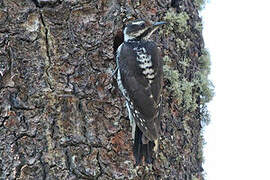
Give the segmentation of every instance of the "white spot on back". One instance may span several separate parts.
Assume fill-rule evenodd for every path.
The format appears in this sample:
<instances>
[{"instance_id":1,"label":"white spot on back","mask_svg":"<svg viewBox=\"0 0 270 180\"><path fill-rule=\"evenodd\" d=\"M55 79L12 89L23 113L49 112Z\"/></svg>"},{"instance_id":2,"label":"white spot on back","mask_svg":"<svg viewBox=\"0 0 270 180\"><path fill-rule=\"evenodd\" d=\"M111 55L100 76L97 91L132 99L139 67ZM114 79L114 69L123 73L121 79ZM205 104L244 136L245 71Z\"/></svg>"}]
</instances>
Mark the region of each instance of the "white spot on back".
<instances>
[{"instance_id":1,"label":"white spot on back","mask_svg":"<svg viewBox=\"0 0 270 180\"><path fill-rule=\"evenodd\" d=\"M143 69L150 68L152 67L152 62L150 61L145 61L141 64L138 65Z\"/></svg>"},{"instance_id":2,"label":"white spot on back","mask_svg":"<svg viewBox=\"0 0 270 180\"><path fill-rule=\"evenodd\" d=\"M143 74L147 75L148 74L153 74L154 72L154 70L152 69L148 69L150 68L146 69L143 71Z\"/></svg>"},{"instance_id":3,"label":"white spot on back","mask_svg":"<svg viewBox=\"0 0 270 180\"><path fill-rule=\"evenodd\" d=\"M154 74L148 74L146 77L149 79L153 79L154 78Z\"/></svg>"},{"instance_id":4,"label":"white spot on back","mask_svg":"<svg viewBox=\"0 0 270 180\"><path fill-rule=\"evenodd\" d=\"M136 52L137 58L136 60L139 62L139 67L143 69L143 74L147 77L145 78L149 79L149 83L153 83L152 82L151 78L152 80L154 77L154 70L152 68L152 64L153 66L151 59L151 55L147 54L147 52L145 48L143 47L135 47L133 50Z\"/></svg>"}]
</instances>

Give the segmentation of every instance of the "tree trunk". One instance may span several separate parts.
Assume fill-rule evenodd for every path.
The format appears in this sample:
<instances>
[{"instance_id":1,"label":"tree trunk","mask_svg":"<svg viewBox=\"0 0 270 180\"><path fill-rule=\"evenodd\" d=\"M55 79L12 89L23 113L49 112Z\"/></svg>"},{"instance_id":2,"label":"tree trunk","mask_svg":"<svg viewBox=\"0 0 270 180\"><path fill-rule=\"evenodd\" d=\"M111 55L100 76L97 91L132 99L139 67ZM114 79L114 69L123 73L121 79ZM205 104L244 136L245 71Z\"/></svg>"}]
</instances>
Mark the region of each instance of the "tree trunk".
<instances>
[{"instance_id":1,"label":"tree trunk","mask_svg":"<svg viewBox=\"0 0 270 180\"><path fill-rule=\"evenodd\" d=\"M209 58L205 50L201 33L202 26L198 11L203 4L203 0L187 1L183 0L46 0L0 0L0 71L0 106L0 179L109 179L165 179L198 180L203 179L202 159L202 148L203 140L201 134L202 123L208 120L206 104L212 97L211 85L207 78L209 71ZM169 23L152 37L160 48L163 55L165 81L163 91L163 109L162 124L163 134L159 141L159 150L152 165L144 165L136 167L132 153L132 135L124 100L119 91L115 79L111 77L116 65L114 57L114 53L123 40L122 28L131 17L147 19L153 21L164 20Z\"/></svg>"}]
</instances>

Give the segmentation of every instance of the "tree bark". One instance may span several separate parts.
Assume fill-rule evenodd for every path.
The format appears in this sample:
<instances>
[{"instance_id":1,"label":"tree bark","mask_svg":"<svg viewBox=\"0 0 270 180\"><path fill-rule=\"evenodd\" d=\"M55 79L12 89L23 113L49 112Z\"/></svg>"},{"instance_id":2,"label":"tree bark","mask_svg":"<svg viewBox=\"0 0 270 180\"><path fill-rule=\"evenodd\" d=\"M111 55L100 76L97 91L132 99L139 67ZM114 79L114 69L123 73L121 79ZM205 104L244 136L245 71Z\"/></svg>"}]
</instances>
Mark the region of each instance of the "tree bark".
<instances>
[{"instance_id":1,"label":"tree bark","mask_svg":"<svg viewBox=\"0 0 270 180\"><path fill-rule=\"evenodd\" d=\"M209 71L209 59L204 47L201 31L201 19L198 12L204 0L187 1L183 0L80 0L0 0L0 64L3 76L0 76L0 179L133 179L165 179L198 180L203 179L202 159L202 147L203 141L201 133L202 123L208 120L206 104L212 97L211 85L207 78ZM114 53L123 40L122 28L131 17L147 19L152 21L163 20L167 21L168 25L153 35L153 39L159 46L164 58L164 68L165 78L163 94L163 109L162 124L163 134L159 141L159 150L152 165L144 164L136 168L132 152L132 135L124 100L119 91L115 79L110 77L116 66Z\"/></svg>"}]
</instances>

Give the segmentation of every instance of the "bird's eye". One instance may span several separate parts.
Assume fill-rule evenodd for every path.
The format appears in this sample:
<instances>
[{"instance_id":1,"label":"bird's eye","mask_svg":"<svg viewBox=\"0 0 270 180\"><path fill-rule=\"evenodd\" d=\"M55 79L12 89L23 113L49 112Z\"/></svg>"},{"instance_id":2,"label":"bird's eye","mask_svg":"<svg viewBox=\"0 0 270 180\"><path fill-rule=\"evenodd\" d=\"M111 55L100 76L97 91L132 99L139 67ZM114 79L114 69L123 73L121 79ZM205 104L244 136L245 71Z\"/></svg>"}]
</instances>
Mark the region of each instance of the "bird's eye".
<instances>
[{"instance_id":1,"label":"bird's eye","mask_svg":"<svg viewBox=\"0 0 270 180\"><path fill-rule=\"evenodd\" d=\"M141 28L145 28L145 24L143 24L145 23L141 24Z\"/></svg>"}]
</instances>

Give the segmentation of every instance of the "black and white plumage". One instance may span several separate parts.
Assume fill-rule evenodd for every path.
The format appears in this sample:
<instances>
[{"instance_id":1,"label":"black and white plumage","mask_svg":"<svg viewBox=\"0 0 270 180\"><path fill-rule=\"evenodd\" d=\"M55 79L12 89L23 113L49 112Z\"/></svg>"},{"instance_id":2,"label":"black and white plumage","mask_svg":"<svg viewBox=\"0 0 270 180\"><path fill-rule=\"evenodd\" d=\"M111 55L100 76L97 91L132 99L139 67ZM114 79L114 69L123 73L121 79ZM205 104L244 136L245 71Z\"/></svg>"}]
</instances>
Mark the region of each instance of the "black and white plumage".
<instances>
[{"instance_id":1,"label":"black and white plumage","mask_svg":"<svg viewBox=\"0 0 270 180\"><path fill-rule=\"evenodd\" d=\"M154 143L160 137L160 120L161 98L161 94L163 79L162 61L159 50L154 42L147 40L154 31L165 22L160 22L153 24L151 24L143 20L136 20L127 25L124 30L124 42L118 47L116 59L118 68L117 75L117 80L119 88L125 98L130 120L132 127L132 134L134 139L133 152L138 165L141 161L142 157L144 156L147 163L152 162L153 147L158 145Z\"/></svg>"}]
</instances>

